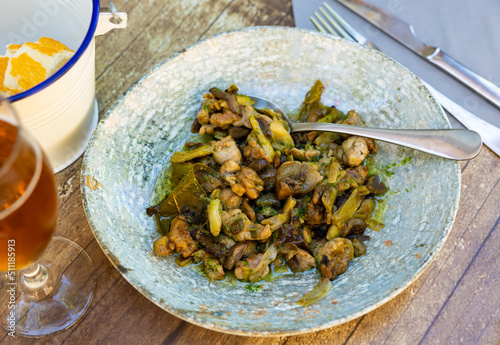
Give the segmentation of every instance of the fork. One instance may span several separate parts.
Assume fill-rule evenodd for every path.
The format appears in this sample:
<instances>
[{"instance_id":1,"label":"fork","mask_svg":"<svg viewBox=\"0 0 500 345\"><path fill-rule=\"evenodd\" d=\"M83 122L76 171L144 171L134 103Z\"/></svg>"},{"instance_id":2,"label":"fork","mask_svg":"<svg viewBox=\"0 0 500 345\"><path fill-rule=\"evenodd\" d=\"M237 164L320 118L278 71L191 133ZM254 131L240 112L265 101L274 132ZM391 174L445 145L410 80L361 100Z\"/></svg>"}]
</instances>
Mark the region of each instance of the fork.
<instances>
[{"instance_id":1,"label":"fork","mask_svg":"<svg viewBox=\"0 0 500 345\"><path fill-rule=\"evenodd\" d=\"M473 130L480 134L483 142L487 146L498 155L500 156L500 128L493 125L476 116L453 101L422 80L423 83L445 109L468 129ZM320 6L319 11L323 17L317 12L314 13L315 17L310 17L311 21L320 32L327 33L352 41L359 43L373 49L380 51L380 49L363 36L350 25L334 10L327 4L327 3L323 3L324 8Z\"/></svg>"}]
</instances>

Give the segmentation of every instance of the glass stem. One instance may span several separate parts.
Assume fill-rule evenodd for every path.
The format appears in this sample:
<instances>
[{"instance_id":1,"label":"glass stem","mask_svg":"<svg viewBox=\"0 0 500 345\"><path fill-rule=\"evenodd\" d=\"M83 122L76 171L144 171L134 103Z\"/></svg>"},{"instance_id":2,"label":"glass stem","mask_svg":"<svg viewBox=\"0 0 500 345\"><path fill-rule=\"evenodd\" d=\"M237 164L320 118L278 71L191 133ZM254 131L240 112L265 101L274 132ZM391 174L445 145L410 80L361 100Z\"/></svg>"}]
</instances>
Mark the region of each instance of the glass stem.
<instances>
[{"instance_id":1,"label":"glass stem","mask_svg":"<svg viewBox=\"0 0 500 345\"><path fill-rule=\"evenodd\" d=\"M53 275L49 267L47 267L37 262L36 262L21 271L21 288L23 291L23 293L30 295L33 299L39 300L47 296L54 288L54 283Z\"/></svg>"}]
</instances>

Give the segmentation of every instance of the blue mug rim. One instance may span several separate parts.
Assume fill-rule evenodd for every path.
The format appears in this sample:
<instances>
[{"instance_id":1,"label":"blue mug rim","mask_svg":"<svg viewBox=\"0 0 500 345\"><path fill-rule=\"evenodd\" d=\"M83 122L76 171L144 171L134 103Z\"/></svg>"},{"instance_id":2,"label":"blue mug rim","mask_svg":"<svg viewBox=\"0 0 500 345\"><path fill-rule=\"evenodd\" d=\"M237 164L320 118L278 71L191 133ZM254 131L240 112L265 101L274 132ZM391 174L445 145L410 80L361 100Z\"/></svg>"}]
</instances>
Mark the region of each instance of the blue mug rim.
<instances>
[{"instance_id":1,"label":"blue mug rim","mask_svg":"<svg viewBox=\"0 0 500 345\"><path fill-rule=\"evenodd\" d=\"M86 35L82 43L78 49L68 62L60 69L54 74L50 77L41 83L27 90L17 94L10 96L7 100L11 102L15 102L21 100L34 94L44 89L53 83L64 75L79 59L84 53L92 41L95 33L99 17L100 5L98 0L92 0L92 15L90 25Z\"/></svg>"}]
</instances>

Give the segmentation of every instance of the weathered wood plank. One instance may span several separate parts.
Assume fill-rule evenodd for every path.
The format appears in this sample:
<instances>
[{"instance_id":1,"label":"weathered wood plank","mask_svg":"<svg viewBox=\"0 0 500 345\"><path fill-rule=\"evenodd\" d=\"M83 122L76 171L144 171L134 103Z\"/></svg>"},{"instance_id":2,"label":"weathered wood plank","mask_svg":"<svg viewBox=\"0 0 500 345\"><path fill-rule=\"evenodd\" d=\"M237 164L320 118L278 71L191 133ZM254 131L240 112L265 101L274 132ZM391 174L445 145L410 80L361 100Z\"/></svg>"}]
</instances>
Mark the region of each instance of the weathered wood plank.
<instances>
[{"instance_id":1,"label":"weathered wood plank","mask_svg":"<svg viewBox=\"0 0 500 345\"><path fill-rule=\"evenodd\" d=\"M237 1L233 1L227 8L211 26L208 30L201 35L198 39L206 38L224 31L228 31L250 26L276 25L287 18L292 18L289 11L291 11L291 7L286 6L283 1L273 0L275 1L262 2L247 0L239 0Z\"/></svg>"},{"instance_id":2,"label":"weathered wood plank","mask_svg":"<svg viewBox=\"0 0 500 345\"><path fill-rule=\"evenodd\" d=\"M128 16L128 29L113 30L101 36L96 37L96 77L100 76L107 66L125 51L132 40L139 35L140 30L130 30L130 27L135 28L142 28L147 26L149 20L149 16L153 15L149 6L146 1L132 0L119 0L114 2L115 6L119 12L126 12ZM100 1L102 7L108 6L107 1Z\"/></svg>"},{"instance_id":3,"label":"weathered wood plank","mask_svg":"<svg viewBox=\"0 0 500 345\"><path fill-rule=\"evenodd\" d=\"M488 150L483 150L478 158L465 169L462 178L462 196L456 221L445 245L427 271L408 289L384 306L366 315L348 343L352 344L365 343L388 344L415 344L419 342L431 324L434 318L475 255L498 217L498 200L493 192L494 186L498 184L500 161ZM492 313L494 309L485 312Z\"/></svg>"},{"instance_id":4,"label":"weathered wood plank","mask_svg":"<svg viewBox=\"0 0 500 345\"><path fill-rule=\"evenodd\" d=\"M138 31L139 33L128 45L124 53L113 60L97 78L97 96L100 101L101 113L111 106L116 100L123 93L138 79L161 61L184 47L193 43L198 39L200 32L204 31L205 27L210 24L210 19L215 20L217 14L224 9L225 5L229 0L218 1L216 0L165 2L157 0L148 4L147 10L142 15L146 17L148 22L146 27L137 27L129 26L126 31ZM189 24L190 30L179 33L176 31L184 24ZM198 18L203 26L195 27ZM193 11L200 11L198 17L192 15ZM203 22L208 19L208 23Z\"/></svg>"},{"instance_id":5,"label":"weathered wood plank","mask_svg":"<svg viewBox=\"0 0 500 345\"><path fill-rule=\"evenodd\" d=\"M480 341L481 335L488 325L499 330L500 326L500 313L485 313L485 311L500 311L500 265L498 265L498 245L500 241L500 218L498 218L478 252L465 273L461 278L446 303L441 309L422 339L422 344L468 344L493 343L493 339L488 335L483 342ZM495 191L500 195L500 187ZM500 197L495 202L500 202Z\"/></svg>"}]
</instances>

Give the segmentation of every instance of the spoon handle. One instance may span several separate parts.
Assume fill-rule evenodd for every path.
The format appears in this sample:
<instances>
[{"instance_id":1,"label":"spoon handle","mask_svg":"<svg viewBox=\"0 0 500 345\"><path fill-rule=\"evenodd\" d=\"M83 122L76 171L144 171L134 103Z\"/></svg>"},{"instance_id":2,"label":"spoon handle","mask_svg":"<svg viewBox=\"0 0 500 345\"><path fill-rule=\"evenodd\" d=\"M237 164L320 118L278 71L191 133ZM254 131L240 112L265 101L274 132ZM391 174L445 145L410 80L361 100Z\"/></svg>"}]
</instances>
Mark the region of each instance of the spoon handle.
<instances>
[{"instance_id":1,"label":"spoon handle","mask_svg":"<svg viewBox=\"0 0 500 345\"><path fill-rule=\"evenodd\" d=\"M462 160L472 159L478 154L481 149L482 143L480 135L473 131L458 129L449 130L451 129L441 130L437 129L423 130L400 129L396 130L392 129L371 128L325 123L294 123L290 132L321 131L349 134L358 136L371 138L411 148L445 158L449 159Z\"/></svg>"}]
</instances>

